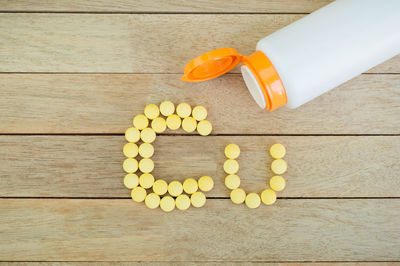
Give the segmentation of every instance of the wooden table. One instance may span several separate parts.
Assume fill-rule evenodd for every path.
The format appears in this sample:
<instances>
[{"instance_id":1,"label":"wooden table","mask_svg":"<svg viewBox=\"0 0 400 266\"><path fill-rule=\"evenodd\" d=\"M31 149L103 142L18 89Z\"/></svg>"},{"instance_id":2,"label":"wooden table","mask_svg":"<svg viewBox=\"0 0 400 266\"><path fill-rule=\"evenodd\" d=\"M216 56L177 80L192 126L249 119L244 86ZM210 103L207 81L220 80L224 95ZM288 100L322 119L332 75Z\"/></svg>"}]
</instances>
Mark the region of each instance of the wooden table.
<instances>
[{"instance_id":1,"label":"wooden table","mask_svg":"<svg viewBox=\"0 0 400 266\"><path fill-rule=\"evenodd\" d=\"M168 261L177 261L184 265L194 262L238 262L326 262L400 262L400 56L395 57L296 110L282 109L269 113L258 108L251 98L237 69L219 79L196 84L182 83L180 78L184 65L197 54L220 47L234 47L244 54L251 54L258 40L328 3L324 0L294 0L254 1L250 4L243 0L221 1L144 1L80 1L18 1L4 0L0 5L0 261L132 261L153 261L163 265ZM215 129L210 137L187 135L182 131L162 133L155 142L155 177L169 180L212 175L215 185L204 208L164 213L159 209L150 210L130 199L130 191L123 186L122 149L125 142L123 134L135 114L141 113L146 104L162 102L165 98L177 103L185 101L206 106ZM268 148L275 142L283 143L288 151L287 189L280 193L276 204L252 210L232 203L223 182L224 145L238 143L243 151L240 158L242 187L248 191L262 192L270 176Z\"/></svg>"}]
</instances>

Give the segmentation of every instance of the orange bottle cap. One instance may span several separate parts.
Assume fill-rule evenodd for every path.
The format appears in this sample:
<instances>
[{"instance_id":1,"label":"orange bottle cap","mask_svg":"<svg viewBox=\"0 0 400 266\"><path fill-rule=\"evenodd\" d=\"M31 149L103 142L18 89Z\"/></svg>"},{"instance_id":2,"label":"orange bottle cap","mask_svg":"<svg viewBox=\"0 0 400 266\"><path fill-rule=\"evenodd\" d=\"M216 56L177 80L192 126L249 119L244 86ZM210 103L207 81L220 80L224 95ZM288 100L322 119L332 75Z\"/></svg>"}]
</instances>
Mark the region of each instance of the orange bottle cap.
<instances>
[{"instance_id":1,"label":"orange bottle cap","mask_svg":"<svg viewBox=\"0 0 400 266\"><path fill-rule=\"evenodd\" d=\"M282 82L275 68L267 56L262 51L257 51L247 57L239 54L237 50L233 48L221 48L203 54L195 58L186 65L184 69L184 74L181 79L182 81L193 82L199 82L209 80L220 76L231 70L241 62L245 68L249 69L248 74L254 82L250 84L246 84L255 100L261 107L271 111L276 109L286 104L287 100L286 92ZM242 73L243 75L243 66Z\"/></svg>"},{"instance_id":2,"label":"orange bottle cap","mask_svg":"<svg viewBox=\"0 0 400 266\"><path fill-rule=\"evenodd\" d=\"M243 56L239 54L237 50L233 48L220 48L203 54L195 58L186 65L184 69L184 74L181 79L184 81L195 82L199 82L209 80L220 76L230 71L241 62Z\"/></svg>"}]
</instances>

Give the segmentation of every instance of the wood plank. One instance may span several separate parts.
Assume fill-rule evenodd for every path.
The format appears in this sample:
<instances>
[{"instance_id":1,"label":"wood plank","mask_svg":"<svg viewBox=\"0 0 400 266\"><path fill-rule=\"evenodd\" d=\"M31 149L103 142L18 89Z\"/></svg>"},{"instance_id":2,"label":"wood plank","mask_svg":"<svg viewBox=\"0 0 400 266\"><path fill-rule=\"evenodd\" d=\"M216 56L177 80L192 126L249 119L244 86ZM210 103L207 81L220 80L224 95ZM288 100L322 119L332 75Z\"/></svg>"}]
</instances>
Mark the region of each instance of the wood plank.
<instances>
[{"instance_id":1,"label":"wood plank","mask_svg":"<svg viewBox=\"0 0 400 266\"><path fill-rule=\"evenodd\" d=\"M3 0L0 7L0 11L30 11L71 12L195 12L242 13L277 13L281 12L288 13L309 13L331 2L332 0L272 0L267 1L259 0L254 0L250 3L244 0L233 0L229 1L219 0L194 0L190 1L180 0L171 1L165 0L150 1L142 0L134 0L136 1L125 0L113 1L111 5L109 1L102 0L90 1L90 2L79 0L67 0L47 1L39 0L21 1Z\"/></svg>"},{"instance_id":2,"label":"wood plank","mask_svg":"<svg viewBox=\"0 0 400 266\"><path fill-rule=\"evenodd\" d=\"M150 210L140 203L134 203L130 200L82 200L60 199L56 200L36 199L0 199L0 260L45 260L108 261L112 260L125 261L135 260L146 261L218 261L222 260L241 261L385 261L400 260L400 217L398 213L400 206L400 199L373 199L353 200L349 199L309 200L279 200L275 206L263 206L255 210L249 209L243 205L235 206L228 200L209 200L204 208L198 209L192 208L184 212L163 213L160 209Z\"/></svg>"},{"instance_id":3,"label":"wood plank","mask_svg":"<svg viewBox=\"0 0 400 266\"><path fill-rule=\"evenodd\" d=\"M284 108L271 112L260 109L255 103L244 84L241 75L233 74L208 82L193 84L185 84L180 81L180 75L132 74L71 75L67 74L48 75L28 74L0 74L0 133L117 133L122 134L131 123L133 116L142 112L145 105L149 103L159 103L167 98L176 103L186 101L193 105L202 104L209 109L209 119L214 125L213 134L400 134L399 116L400 110L400 75L363 75L297 109L292 110Z\"/></svg>"},{"instance_id":4,"label":"wood plank","mask_svg":"<svg viewBox=\"0 0 400 266\"><path fill-rule=\"evenodd\" d=\"M97 261L86 262L78 261L80 262L73 261L53 262L40 262L24 261L12 262L8 261L6 262L0 262L0 265L11 265L26 266L24 265L33 266L45 266L49 265L60 266L68 266L72 265L85 266L97 265L102 266L108 265L123 266L138 265L142 266L151 265L159 266L166 265L172 265L176 266L183 265L193 266L202 265L228 265L232 266L237 265L241 266L254 265L260 265L260 263L268 263L269 266L301 266L305 265L320 266L335 266L339 265L348 266L390 266L399 265L399 262L330 262L264 262L266 261L260 262L261 261L253 262L248 262L216 261L211 262L199 261L191 261L179 262L161 261L163 262L155 261L123 261L125 262L115 261L101 262Z\"/></svg>"},{"instance_id":5,"label":"wood plank","mask_svg":"<svg viewBox=\"0 0 400 266\"><path fill-rule=\"evenodd\" d=\"M156 151L153 158L155 163L154 176L168 181L177 180L183 181L188 177L198 178L204 174L214 177L215 187L207 196L228 197L230 192L224 185L225 174L222 169L225 158L223 152L225 146L230 143L236 143L241 146L242 153L239 159L242 187L248 192L260 192L266 188L272 173L268 167L272 160L267 152L272 143L281 142L287 147L288 152L286 157L289 167L284 176L287 182L287 188L278 194L279 197L400 197L400 187L398 155L400 154L400 137L333 137L293 136L289 137L275 136L214 136L210 137L190 136L159 136L154 144ZM0 196L8 197L130 197L130 191L123 186L123 177L122 162L124 158L121 151L125 141L123 136L0 136L0 164L2 168L0 175Z\"/></svg>"},{"instance_id":6,"label":"wood plank","mask_svg":"<svg viewBox=\"0 0 400 266\"><path fill-rule=\"evenodd\" d=\"M5 13L0 15L0 72L97 72L128 73L181 73L185 64L198 55L209 50L224 47L234 47L244 54L253 53L258 40L302 17L303 15L284 14L279 15L197 14L178 15L156 14L25 14L13 14ZM376 73L400 73L400 55L371 70ZM232 27L232 21L235 21L235 27ZM247 36L242 37L245 31Z\"/></svg>"}]
</instances>

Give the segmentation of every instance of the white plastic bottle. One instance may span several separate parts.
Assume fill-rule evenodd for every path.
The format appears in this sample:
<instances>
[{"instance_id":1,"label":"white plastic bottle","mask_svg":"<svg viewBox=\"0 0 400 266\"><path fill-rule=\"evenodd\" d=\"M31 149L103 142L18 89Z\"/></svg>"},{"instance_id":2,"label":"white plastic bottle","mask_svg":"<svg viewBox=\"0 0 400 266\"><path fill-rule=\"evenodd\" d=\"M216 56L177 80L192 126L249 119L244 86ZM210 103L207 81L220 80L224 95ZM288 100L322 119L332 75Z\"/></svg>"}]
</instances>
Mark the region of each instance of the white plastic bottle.
<instances>
[{"instance_id":1,"label":"white plastic bottle","mask_svg":"<svg viewBox=\"0 0 400 266\"><path fill-rule=\"evenodd\" d=\"M400 0L338 0L268 36L258 42L255 53L246 57L239 54L232 48L224 48L215 50L202 55L191 61L185 68L185 73L181 80L195 82L211 79L221 75L229 71L239 63L243 63L241 69L244 80L251 94L260 107L271 111L285 104L290 108L295 108L334 88L367 70L383 62L400 53Z\"/></svg>"}]
</instances>

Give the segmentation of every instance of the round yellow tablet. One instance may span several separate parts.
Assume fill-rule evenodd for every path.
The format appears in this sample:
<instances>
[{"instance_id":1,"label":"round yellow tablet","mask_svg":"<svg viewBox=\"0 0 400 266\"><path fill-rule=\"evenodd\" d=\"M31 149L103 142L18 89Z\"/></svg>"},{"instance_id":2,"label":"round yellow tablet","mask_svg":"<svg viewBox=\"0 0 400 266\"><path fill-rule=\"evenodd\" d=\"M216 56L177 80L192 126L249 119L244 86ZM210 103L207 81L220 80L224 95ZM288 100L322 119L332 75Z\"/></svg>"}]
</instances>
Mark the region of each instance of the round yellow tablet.
<instances>
[{"instance_id":1,"label":"round yellow tablet","mask_svg":"<svg viewBox=\"0 0 400 266\"><path fill-rule=\"evenodd\" d=\"M123 148L123 152L126 157L136 157L138 153L138 146L134 143L126 143Z\"/></svg>"},{"instance_id":2,"label":"round yellow tablet","mask_svg":"<svg viewBox=\"0 0 400 266\"><path fill-rule=\"evenodd\" d=\"M175 109L175 107L173 103L169 101L163 101L160 105L160 111L162 115L167 116L168 116L174 113Z\"/></svg>"},{"instance_id":3,"label":"round yellow tablet","mask_svg":"<svg viewBox=\"0 0 400 266\"><path fill-rule=\"evenodd\" d=\"M177 115L181 117L182 118L189 117L191 114L191 106L187 103L181 103L176 107L176 111Z\"/></svg>"},{"instance_id":4,"label":"round yellow tablet","mask_svg":"<svg viewBox=\"0 0 400 266\"><path fill-rule=\"evenodd\" d=\"M127 188L132 189L138 186L139 179L137 175L132 173L128 173L130 174L125 175L124 180L124 184Z\"/></svg>"},{"instance_id":5,"label":"round yellow tablet","mask_svg":"<svg viewBox=\"0 0 400 266\"><path fill-rule=\"evenodd\" d=\"M207 120L202 120L198 122L197 126L197 130L200 135L205 136L209 135L211 133L212 129L212 124Z\"/></svg>"},{"instance_id":6,"label":"round yellow tablet","mask_svg":"<svg viewBox=\"0 0 400 266\"><path fill-rule=\"evenodd\" d=\"M145 199L145 204L148 208L152 209L156 209L160 204L160 199L159 195L158 195L154 193L151 193L147 195Z\"/></svg>"},{"instance_id":7,"label":"round yellow tablet","mask_svg":"<svg viewBox=\"0 0 400 266\"><path fill-rule=\"evenodd\" d=\"M145 115L141 114L134 116L133 123L134 127L135 127L140 130L141 130L147 127L149 122L147 117Z\"/></svg>"},{"instance_id":8,"label":"round yellow tablet","mask_svg":"<svg viewBox=\"0 0 400 266\"><path fill-rule=\"evenodd\" d=\"M207 192L213 189L214 185L214 183L213 179L209 176L202 176L198 181L198 185L200 189L201 190Z\"/></svg>"},{"instance_id":9,"label":"round yellow tablet","mask_svg":"<svg viewBox=\"0 0 400 266\"><path fill-rule=\"evenodd\" d=\"M232 159L229 159L225 161L223 167L224 171L229 174L233 174L237 173L239 169L239 165L237 161Z\"/></svg>"},{"instance_id":10,"label":"round yellow tablet","mask_svg":"<svg viewBox=\"0 0 400 266\"><path fill-rule=\"evenodd\" d=\"M139 181L140 186L146 189L148 189L152 187L154 183L154 176L148 173L145 173L140 176Z\"/></svg>"},{"instance_id":11,"label":"round yellow tablet","mask_svg":"<svg viewBox=\"0 0 400 266\"><path fill-rule=\"evenodd\" d=\"M265 189L261 194L261 199L264 204L269 205L273 204L276 200L277 197L275 191L274 191L270 189Z\"/></svg>"},{"instance_id":12,"label":"round yellow tablet","mask_svg":"<svg viewBox=\"0 0 400 266\"><path fill-rule=\"evenodd\" d=\"M234 144L230 144L225 147L225 156L230 159L235 159L239 157L240 153L240 149L238 145Z\"/></svg>"},{"instance_id":13,"label":"round yellow tablet","mask_svg":"<svg viewBox=\"0 0 400 266\"><path fill-rule=\"evenodd\" d=\"M154 119L159 116L160 111L159 110L158 106L154 104L150 104L145 107L144 112L145 116L149 119Z\"/></svg>"},{"instance_id":14,"label":"round yellow tablet","mask_svg":"<svg viewBox=\"0 0 400 266\"><path fill-rule=\"evenodd\" d=\"M184 194L182 194L177 197L175 202L176 206L179 210L187 210L190 206L191 202L189 197L186 195Z\"/></svg>"},{"instance_id":15,"label":"round yellow tablet","mask_svg":"<svg viewBox=\"0 0 400 266\"><path fill-rule=\"evenodd\" d=\"M259 207L261 200L259 195L255 193L250 193L246 196L245 201L246 206L253 209Z\"/></svg>"},{"instance_id":16,"label":"round yellow tablet","mask_svg":"<svg viewBox=\"0 0 400 266\"><path fill-rule=\"evenodd\" d=\"M153 192L159 195L164 195L167 191L168 187L168 183L165 181L161 179L157 180L156 180L153 185Z\"/></svg>"},{"instance_id":17,"label":"round yellow tablet","mask_svg":"<svg viewBox=\"0 0 400 266\"><path fill-rule=\"evenodd\" d=\"M192 113L193 118L194 118L198 121L199 121L203 120L207 118L207 111L205 107L201 106L197 106L193 108Z\"/></svg>"},{"instance_id":18,"label":"round yellow tablet","mask_svg":"<svg viewBox=\"0 0 400 266\"><path fill-rule=\"evenodd\" d=\"M240 204L244 202L246 197L246 194L244 190L240 188L235 188L237 189L232 190L230 194L230 197L233 203L234 202L236 204Z\"/></svg>"},{"instance_id":19,"label":"round yellow tablet","mask_svg":"<svg viewBox=\"0 0 400 266\"><path fill-rule=\"evenodd\" d=\"M178 129L181 125L181 118L177 115L173 114L169 116L168 116L166 120L167 127L172 130L174 130Z\"/></svg>"},{"instance_id":20,"label":"round yellow tablet","mask_svg":"<svg viewBox=\"0 0 400 266\"><path fill-rule=\"evenodd\" d=\"M148 143L143 143L139 146L138 151L139 155L144 158L150 158L154 153L154 148L152 144Z\"/></svg>"},{"instance_id":21,"label":"round yellow tablet","mask_svg":"<svg viewBox=\"0 0 400 266\"><path fill-rule=\"evenodd\" d=\"M183 191L183 186L181 182L177 181L172 181L168 186L168 192L170 195L175 197L181 195Z\"/></svg>"},{"instance_id":22,"label":"round yellow tablet","mask_svg":"<svg viewBox=\"0 0 400 266\"><path fill-rule=\"evenodd\" d=\"M163 211L168 212L172 211L175 207L175 200L170 196L164 196L160 201L160 206Z\"/></svg>"},{"instance_id":23,"label":"round yellow tablet","mask_svg":"<svg viewBox=\"0 0 400 266\"><path fill-rule=\"evenodd\" d=\"M136 159L132 158L127 158L129 159L124 160L123 164L123 168L125 172L129 173L133 173L137 171L138 167L138 163Z\"/></svg>"},{"instance_id":24,"label":"round yellow tablet","mask_svg":"<svg viewBox=\"0 0 400 266\"><path fill-rule=\"evenodd\" d=\"M141 131L141 138L143 142L147 143L151 143L156 139L156 135L155 131L151 128L146 128Z\"/></svg>"},{"instance_id":25,"label":"round yellow tablet","mask_svg":"<svg viewBox=\"0 0 400 266\"><path fill-rule=\"evenodd\" d=\"M277 191L281 191L285 188L286 184L285 179L281 176L275 176L270 179L270 186L273 190Z\"/></svg>"},{"instance_id":26,"label":"round yellow tablet","mask_svg":"<svg viewBox=\"0 0 400 266\"><path fill-rule=\"evenodd\" d=\"M198 191L192 194L190 200L191 200L191 204L195 207L199 208L204 206L206 202L206 195L205 197L204 193Z\"/></svg>"},{"instance_id":27,"label":"round yellow tablet","mask_svg":"<svg viewBox=\"0 0 400 266\"><path fill-rule=\"evenodd\" d=\"M198 190L198 184L196 180L192 178L188 178L190 179L186 179L183 183L183 190L188 194L192 194Z\"/></svg>"},{"instance_id":28,"label":"round yellow tablet","mask_svg":"<svg viewBox=\"0 0 400 266\"><path fill-rule=\"evenodd\" d=\"M151 126L156 133L161 133L165 131L166 129L166 123L165 119L161 117L158 117L151 121Z\"/></svg>"},{"instance_id":29,"label":"round yellow tablet","mask_svg":"<svg viewBox=\"0 0 400 266\"><path fill-rule=\"evenodd\" d=\"M280 159L284 157L286 152L286 151L285 147L281 144L273 144L270 149L270 155L275 159Z\"/></svg>"},{"instance_id":30,"label":"round yellow tablet","mask_svg":"<svg viewBox=\"0 0 400 266\"><path fill-rule=\"evenodd\" d=\"M131 127L132 128L128 128L125 132L125 137L128 142L132 142L134 143L138 141L139 141L140 137L140 132L137 128Z\"/></svg>"},{"instance_id":31,"label":"round yellow tablet","mask_svg":"<svg viewBox=\"0 0 400 266\"><path fill-rule=\"evenodd\" d=\"M183 130L189 133L190 133L196 130L197 125L197 121L192 117L185 117L182 122L182 126Z\"/></svg>"},{"instance_id":32,"label":"round yellow tablet","mask_svg":"<svg viewBox=\"0 0 400 266\"><path fill-rule=\"evenodd\" d=\"M287 168L287 162L282 159L275 159L271 164L271 169L273 173L280 175L286 172Z\"/></svg>"},{"instance_id":33,"label":"round yellow tablet","mask_svg":"<svg viewBox=\"0 0 400 266\"><path fill-rule=\"evenodd\" d=\"M151 159L147 158L144 158L139 161L139 168L142 173L149 173L153 171L154 167L154 163Z\"/></svg>"},{"instance_id":34,"label":"round yellow tablet","mask_svg":"<svg viewBox=\"0 0 400 266\"><path fill-rule=\"evenodd\" d=\"M233 174L229 174L231 175L226 176L225 181L225 186L229 189L235 189L239 187L240 185L240 180L239 176Z\"/></svg>"},{"instance_id":35,"label":"round yellow tablet","mask_svg":"<svg viewBox=\"0 0 400 266\"><path fill-rule=\"evenodd\" d=\"M146 196L147 193L145 189L139 186L134 188L133 188L131 192L131 196L133 200L137 202L141 202L145 200Z\"/></svg>"}]
</instances>

